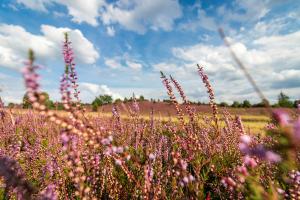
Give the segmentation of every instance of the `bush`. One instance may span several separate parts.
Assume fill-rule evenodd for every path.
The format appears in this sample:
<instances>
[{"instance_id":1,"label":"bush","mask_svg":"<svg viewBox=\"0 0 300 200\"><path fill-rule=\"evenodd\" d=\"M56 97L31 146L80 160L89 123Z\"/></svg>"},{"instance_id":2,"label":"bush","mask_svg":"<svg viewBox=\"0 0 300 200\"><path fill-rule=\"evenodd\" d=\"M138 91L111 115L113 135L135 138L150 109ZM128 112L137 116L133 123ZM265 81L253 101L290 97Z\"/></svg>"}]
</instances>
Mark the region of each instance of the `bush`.
<instances>
[{"instance_id":1,"label":"bush","mask_svg":"<svg viewBox=\"0 0 300 200\"><path fill-rule=\"evenodd\" d=\"M290 108L294 107L294 104L291 100L290 102L290 97L286 95L282 92L278 95L278 105L281 107L285 107Z\"/></svg>"},{"instance_id":2,"label":"bush","mask_svg":"<svg viewBox=\"0 0 300 200\"><path fill-rule=\"evenodd\" d=\"M229 106L226 102L222 102L218 105L221 107L229 107Z\"/></svg>"},{"instance_id":3,"label":"bush","mask_svg":"<svg viewBox=\"0 0 300 200\"><path fill-rule=\"evenodd\" d=\"M112 96L108 95L101 95L97 97L96 97L94 101L93 100L92 105L100 106L108 104L111 104L113 101Z\"/></svg>"},{"instance_id":4,"label":"bush","mask_svg":"<svg viewBox=\"0 0 300 200\"><path fill-rule=\"evenodd\" d=\"M234 101L231 106L231 107L236 108L242 107L241 106L241 104L239 102L235 101Z\"/></svg>"},{"instance_id":5,"label":"bush","mask_svg":"<svg viewBox=\"0 0 300 200\"><path fill-rule=\"evenodd\" d=\"M251 103L247 100L244 100L242 106L242 107L246 108L250 108L251 107Z\"/></svg>"}]
</instances>

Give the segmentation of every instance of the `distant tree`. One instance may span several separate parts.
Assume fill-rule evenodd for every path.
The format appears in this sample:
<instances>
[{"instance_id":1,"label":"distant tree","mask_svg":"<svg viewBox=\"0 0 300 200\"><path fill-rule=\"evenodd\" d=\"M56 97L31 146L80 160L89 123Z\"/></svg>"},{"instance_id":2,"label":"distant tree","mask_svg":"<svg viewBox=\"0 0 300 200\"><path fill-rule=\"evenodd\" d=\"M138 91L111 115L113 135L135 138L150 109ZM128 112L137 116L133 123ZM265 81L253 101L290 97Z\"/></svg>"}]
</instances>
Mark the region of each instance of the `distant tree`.
<instances>
[{"instance_id":1,"label":"distant tree","mask_svg":"<svg viewBox=\"0 0 300 200\"><path fill-rule=\"evenodd\" d=\"M121 103L123 101L119 98L118 98L113 102L116 103Z\"/></svg>"},{"instance_id":2,"label":"distant tree","mask_svg":"<svg viewBox=\"0 0 300 200\"><path fill-rule=\"evenodd\" d=\"M256 104L253 104L253 107L268 107L270 104L268 100L265 99L260 102Z\"/></svg>"},{"instance_id":3,"label":"distant tree","mask_svg":"<svg viewBox=\"0 0 300 200\"><path fill-rule=\"evenodd\" d=\"M168 99L164 99L163 102L170 103L168 104L172 103L172 101Z\"/></svg>"},{"instance_id":4,"label":"distant tree","mask_svg":"<svg viewBox=\"0 0 300 200\"><path fill-rule=\"evenodd\" d=\"M14 108L15 106L15 104L11 102L8 104L9 109L10 108Z\"/></svg>"},{"instance_id":5,"label":"distant tree","mask_svg":"<svg viewBox=\"0 0 300 200\"><path fill-rule=\"evenodd\" d=\"M278 105L281 107L286 107L291 108L295 105L294 104L290 99L290 97L286 95L282 92L280 92L280 94L278 96Z\"/></svg>"},{"instance_id":6,"label":"distant tree","mask_svg":"<svg viewBox=\"0 0 300 200\"><path fill-rule=\"evenodd\" d=\"M126 96L123 101L124 103L128 102L128 98Z\"/></svg>"},{"instance_id":7,"label":"distant tree","mask_svg":"<svg viewBox=\"0 0 300 200\"><path fill-rule=\"evenodd\" d=\"M236 108L241 107L241 105L238 101L234 101L231 106L232 107Z\"/></svg>"},{"instance_id":8,"label":"distant tree","mask_svg":"<svg viewBox=\"0 0 300 200\"><path fill-rule=\"evenodd\" d=\"M139 100L140 101L145 101L145 99L143 95L140 95Z\"/></svg>"},{"instance_id":9,"label":"distant tree","mask_svg":"<svg viewBox=\"0 0 300 200\"><path fill-rule=\"evenodd\" d=\"M92 110L93 112L97 112L98 108L98 105L97 104L93 104L92 102Z\"/></svg>"},{"instance_id":10,"label":"distant tree","mask_svg":"<svg viewBox=\"0 0 300 200\"><path fill-rule=\"evenodd\" d=\"M226 102L222 102L218 105L221 107L228 107L229 106Z\"/></svg>"},{"instance_id":11,"label":"distant tree","mask_svg":"<svg viewBox=\"0 0 300 200\"><path fill-rule=\"evenodd\" d=\"M250 101L246 100L244 100L242 104L242 107L246 108L250 108L251 106L251 105Z\"/></svg>"},{"instance_id":12,"label":"distant tree","mask_svg":"<svg viewBox=\"0 0 300 200\"><path fill-rule=\"evenodd\" d=\"M101 95L97 97L96 97L92 103L92 106L97 106L97 107L107 104L111 104L113 101L112 96L108 95Z\"/></svg>"},{"instance_id":13,"label":"distant tree","mask_svg":"<svg viewBox=\"0 0 300 200\"><path fill-rule=\"evenodd\" d=\"M300 100L295 100L294 103L294 107L297 108L298 108L298 104L300 107Z\"/></svg>"}]
</instances>

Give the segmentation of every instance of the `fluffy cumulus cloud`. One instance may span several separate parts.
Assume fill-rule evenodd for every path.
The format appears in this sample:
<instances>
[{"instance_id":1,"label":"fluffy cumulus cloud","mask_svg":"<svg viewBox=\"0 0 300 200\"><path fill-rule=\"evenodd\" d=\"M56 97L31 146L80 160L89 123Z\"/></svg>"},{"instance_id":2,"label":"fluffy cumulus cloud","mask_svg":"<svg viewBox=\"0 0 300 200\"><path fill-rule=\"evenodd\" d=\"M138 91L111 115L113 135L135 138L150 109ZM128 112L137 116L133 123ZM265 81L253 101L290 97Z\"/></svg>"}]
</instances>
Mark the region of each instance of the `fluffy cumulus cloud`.
<instances>
[{"instance_id":1,"label":"fluffy cumulus cloud","mask_svg":"<svg viewBox=\"0 0 300 200\"><path fill-rule=\"evenodd\" d=\"M84 36L80 30L75 29L75 30L67 28L58 28L53 26L47 25L41 25L41 34L33 34L27 31L23 27L16 25L0 24L0 48L1 52L0 59L0 66L9 68L20 69L24 60L26 60L28 48L32 48L35 52L37 56L38 60L42 62L48 60L61 60L61 52L62 42L64 37L64 33L68 31L70 38L74 44L81 44L79 45L73 45L76 56L77 61L88 64L94 64L99 57L99 54L91 42L86 38Z\"/></svg>"},{"instance_id":2,"label":"fluffy cumulus cloud","mask_svg":"<svg viewBox=\"0 0 300 200\"><path fill-rule=\"evenodd\" d=\"M126 61L126 65L130 68L134 70L140 70L142 68L142 64L139 63L134 61L128 60Z\"/></svg>"},{"instance_id":3,"label":"fluffy cumulus cloud","mask_svg":"<svg viewBox=\"0 0 300 200\"><path fill-rule=\"evenodd\" d=\"M97 96L100 95L110 95L114 98L112 99L122 98L120 99L124 98L119 94L120 93L114 92L106 85L100 85L92 83L84 82L79 83L80 90L82 91L82 92L81 96L85 99L82 100L90 102L91 101Z\"/></svg>"},{"instance_id":4,"label":"fluffy cumulus cloud","mask_svg":"<svg viewBox=\"0 0 300 200\"><path fill-rule=\"evenodd\" d=\"M48 5L53 1L49 0L17 0L17 3L22 4L27 7L31 9L40 11L45 12L47 12L47 3Z\"/></svg>"},{"instance_id":5,"label":"fluffy cumulus cloud","mask_svg":"<svg viewBox=\"0 0 300 200\"><path fill-rule=\"evenodd\" d=\"M0 72L0 81L1 79L0 86L0 96L1 98L6 104L10 102L15 103L21 103L24 93L25 89L23 85L23 79L19 77L16 77L5 74Z\"/></svg>"},{"instance_id":6,"label":"fluffy cumulus cloud","mask_svg":"<svg viewBox=\"0 0 300 200\"><path fill-rule=\"evenodd\" d=\"M123 67L122 66L117 59L110 58L106 58L105 61L105 65L112 69L115 69Z\"/></svg>"},{"instance_id":7,"label":"fluffy cumulus cloud","mask_svg":"<svg viewBox=\"0 0 300 200\"><path fill-rule=\"evenodd\" d=\"M129 30L135 31L139 33L145 33L148 27L154 30L162 29L167 31L172 29L175 19L181 17L182 13L180 5L177 0L163 0L165 1L157 0L151 0L141 1L137 0L131 1L120 0L115 3L109 4L105 7L105 11L101 15L102 20L105 25L115 24L119 24L126 29Z\"/></svg>"},{"instance_id":8,"label":"fluffy cumulus cloud","mask_svg":"<svg viewBox=\"0 0 300 200\"><path fill-rule=\"evenodd\" d=\"M128 54L126 53L121 56L117 56L112 58L105 58L105 62L104 60L105 65L112 69L127 70L129 69L135 71L139 71L141 70L143 66L140 61L134 59Z\"/></svg>"},{"instance_id":9,"label":"fluffy cumulus cloud","mask_svg":"<svg viewBox=\"0 0 300 200\"><path fill-rule=\"evenodd\" d=\"M31 9L45 12L49 12L48 11L47 7L52 5L56 3L56 4L60 4L66 6L69 15L72 16L72 21L79 23L85 22L89 24L94 26L98 25L97 17L99 16L99 10L105 3L105 1L99 0L89 0L88 2L80 0L17 0L18 3L23 5Z\"/></svg>"},{"instance_id":10,"label":"fluffy cumulus cloud","mask_svg":"<svg viewBox=\"0 0 300 200\"><path fill-rule=\"evenodd\" d=\"M172 29L175 20L182 16L181 6L177 0L147 0L143 1L137 0L130 1L126 0L119 0L112 3L108 3L103 0L89 0L88 2L80 0L18 0L17 2L31 9L47 12L48 11L47 7L54 4L59 4L66 7L70 16L72 16L72 21L79 23L85 22L93 26L97 26L99 21L98 18L107 26L107 32L109 36L114 36L114 29L110 26L113 24L118 24L127 30L134 31L142 34L146 32L149 26L151 30L156 30L160 29L168 31Z\"/></svg>"},{"instance_id":11,"label":"fluffy cumulus cloud","mask_svg":"<svg viewBox=\"0 0 300 200\"><path fill-rule=\"evenodd\" d=\"M262 88L273 98L279 91L277 89L300 88L299 76L300 58L297 53L300 51L300 31L289 33L290 34L267 36L257 38L250 43L245 44L241 42L237 42L229 38L232 44L232 48L241 60L247 67L254 78ZM251 90L251 87L239 69L233 61L226 47L222 45L213 45L198 44L190 46L173 48L172 51L175 61L155 64L153 70L156 71L161 70L169 73L174 74L183 79L189 79L196 71L196 64L198 63L204 67L206 72L211 76L212 80L216 80L215 86L221 98L229 98L229 94L223 94L225 84L230 88L234 88L236 93L240 94L240 97L243 98L247 96ZM297 95L293 93L294 97Z\"/></svg>"}]
</instances>

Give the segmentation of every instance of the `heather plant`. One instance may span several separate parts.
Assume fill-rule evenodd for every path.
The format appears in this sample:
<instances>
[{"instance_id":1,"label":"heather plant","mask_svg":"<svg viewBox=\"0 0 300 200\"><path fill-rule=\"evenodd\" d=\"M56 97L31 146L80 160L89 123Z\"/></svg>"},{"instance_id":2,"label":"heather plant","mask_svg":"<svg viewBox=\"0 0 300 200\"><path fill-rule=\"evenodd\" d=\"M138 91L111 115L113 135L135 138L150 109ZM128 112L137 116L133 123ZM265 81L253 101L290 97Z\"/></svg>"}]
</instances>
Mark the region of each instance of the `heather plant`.
<instances>
[{"instance_id":1,"label":"heather plant","mask_svg":"<svg viewBox=\"0 0 300 200\"><path fill-rule=\"evenodd\" d=\"M161 78L171 102L175 108L177 120L170 119L166 121L155 118L153 109L148 120L142 117L139 103L134 94L130 103L113 104L111 117L92 117L81 107L80 94L72 45L66 33L63 45L63 53L65 64L60 84L61 100L66 114L62 115L48 109L46 105L47 96L41 90L39 83L38 66L34 64L35 59L33 52L29 50L29 57L23 72L29 102L34 109L20 115L0 105L0 182L3 186L0 191L3 198L20 199L299 199L300 163L300 119L297 113L292 116L284 112L275 112L265 135L261 136L247 132L240 117L231 115L228 111L217 109L213 88L203 67L198 65L198 73L208 93L211 110L211 115L202 116L193 109L180 84L173 76L168 77L161 71ZM176 99L175 91L179 93L182 103ZM129 117L122 118L122 113Z\"/></svg>"}]
</instances>

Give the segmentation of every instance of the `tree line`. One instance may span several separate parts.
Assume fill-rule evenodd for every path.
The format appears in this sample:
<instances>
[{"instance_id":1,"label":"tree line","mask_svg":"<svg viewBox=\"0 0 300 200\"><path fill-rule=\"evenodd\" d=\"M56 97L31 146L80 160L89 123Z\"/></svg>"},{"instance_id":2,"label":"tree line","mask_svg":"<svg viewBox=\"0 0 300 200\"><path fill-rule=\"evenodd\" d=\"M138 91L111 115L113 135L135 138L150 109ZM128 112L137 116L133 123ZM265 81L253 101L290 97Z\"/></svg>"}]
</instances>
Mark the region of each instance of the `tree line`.
<instances>
[{"instance_id":1,"label":"tree line","mask_svg":"<svg viewBox=\"0 0 300 200\"><path fill-rule=\"evenodd\" d=\"M258 107L265 107L269 105L276 108L277 107L293 108L298 106L300 104L300 100L292 101L289 96L281 92L278 96L276 103L271 105L268 101L262 101L258 103L252 104L249 100L245 100L241 102L235 100L231 105L226 102L222 102L218 104L221 107L245 108ZM133 101L134 98L138 101L149 101L153 103L161 102L170 103L172 102L166 99L162 100L158 99L147 99L142 95L137 98L133 97L128 98L126 96L123 100L118 98L114 100L111 95L99 95L90 103L81 104L84 106L90 106L93 111L97 111L99 107L109 104L115 103L119 103L123 102L124 103ZM65 108L61 102L55 102L51 100L48 93L42 92L45 97L45 104L48 109L58 110L62 110ZM20 106L25 109L32 108L29 100L27 94L25 94L22 101L22 105L18 105L11 103L7 106L11 107ZM195 102L191 101L190 103L194 105L207 105L207 103L201 102Z\"/></svg>"}]
</instances>

